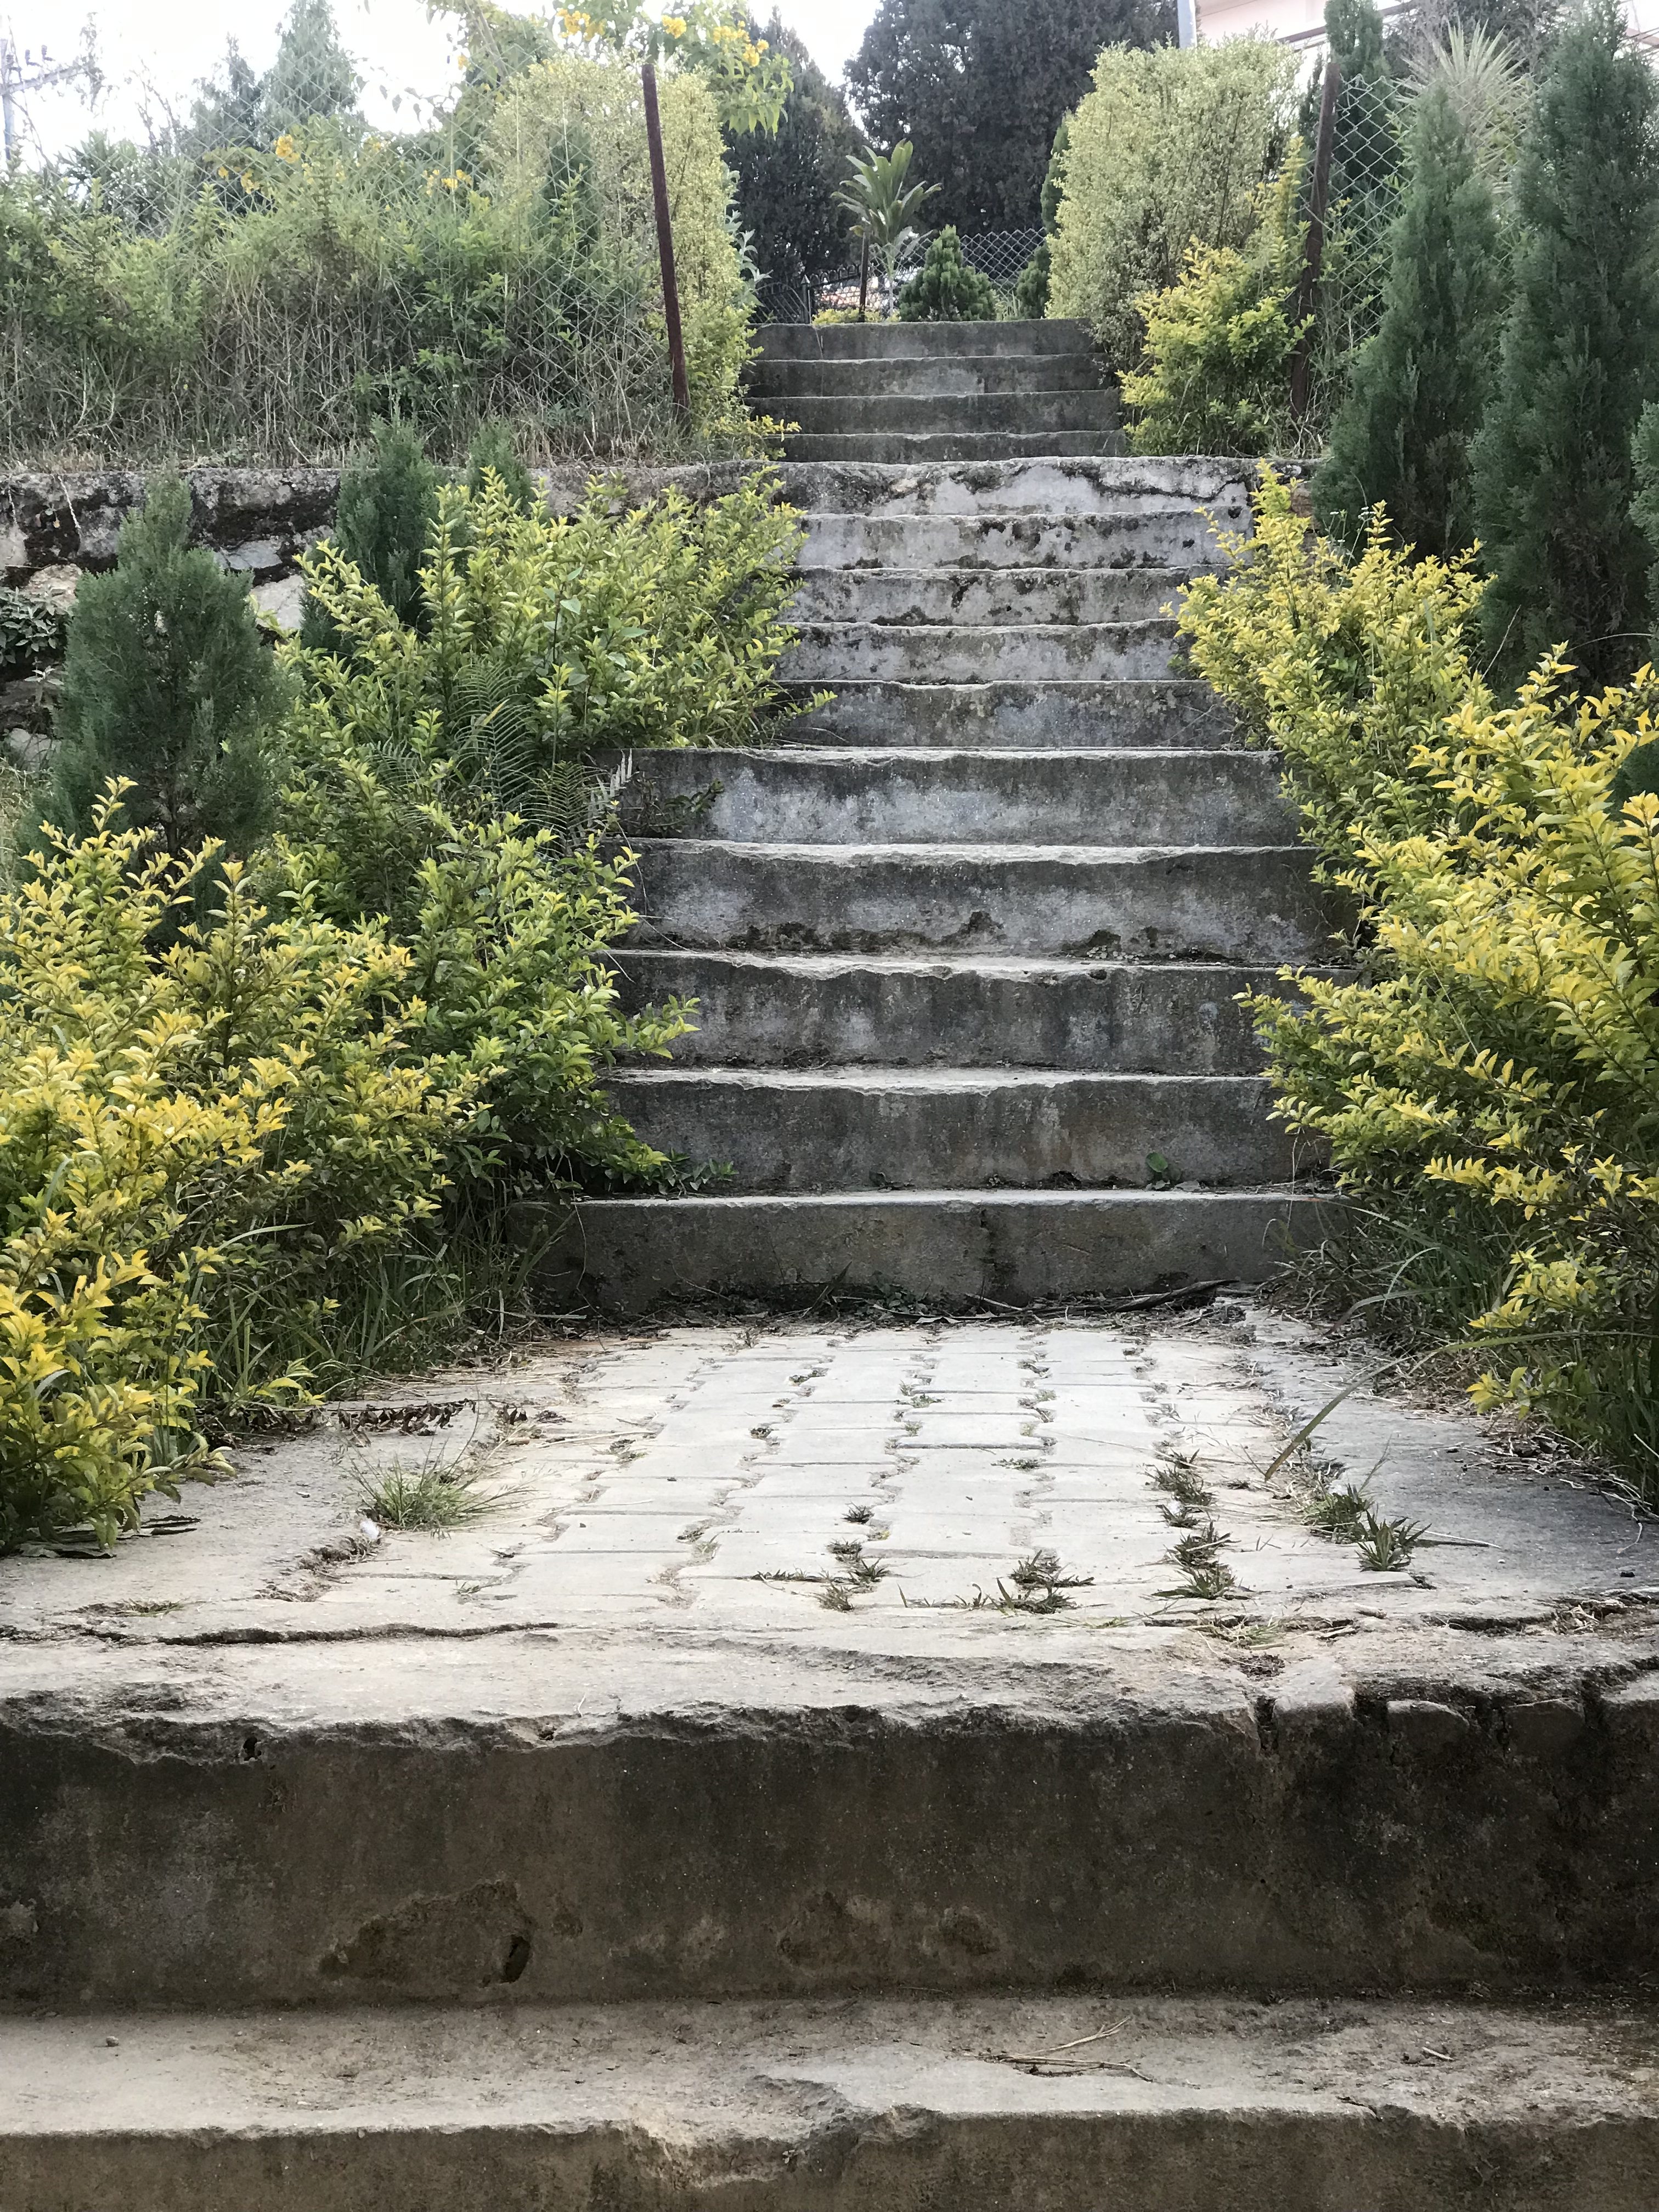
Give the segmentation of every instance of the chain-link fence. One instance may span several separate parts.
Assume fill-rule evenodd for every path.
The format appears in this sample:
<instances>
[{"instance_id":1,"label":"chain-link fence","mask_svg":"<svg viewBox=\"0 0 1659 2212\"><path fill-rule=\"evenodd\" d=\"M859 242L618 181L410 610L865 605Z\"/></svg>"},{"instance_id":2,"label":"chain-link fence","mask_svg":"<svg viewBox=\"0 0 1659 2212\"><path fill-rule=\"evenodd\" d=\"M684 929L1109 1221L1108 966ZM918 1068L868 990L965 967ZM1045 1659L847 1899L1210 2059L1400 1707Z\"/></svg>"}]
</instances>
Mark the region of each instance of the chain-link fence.
<instances>
[{"instance_id":1,"label":"chain-link fence","mask_svg":"<svg viewBox=\"0 0 1659 2212\"><path fill-rule=\"evenodd\" d=\"M1334 115L1322 265L1312 301L1313 326L1310 340L1306 428L1313 434L1322 434L1345 396L1355 353L1377 327L1389 263L1389 229L1398 210L1402 162L1396 91L1393 85L1376 87L1357 76L1340 87ZM1316 163L1310 160L1304 183L1303 213L1308 215Z\"/></svg>"},{"instance_id":2,"label":"chain-link fence","mask_svg":"<svg viewBox=\"0 0 1659 2212\"><path fill-rule=\"evenodd\" d=\"M960 241L964 263L988 276L999 294L1009 295L998 304L1011 313L1012 289L1044 237L1041 228L963 234ZM817 312L855 310L859 303L860 270L856 263L819 275L797 287L768 288L762 303L773 319L810 321ZM893 312L898 291L921 269L930 241L926 237L912 246L899 258L890 282L873 254L869 276L867 311L872 318ZM781 312L787 306L795 312Z\"/></svg>"}]
</instances>

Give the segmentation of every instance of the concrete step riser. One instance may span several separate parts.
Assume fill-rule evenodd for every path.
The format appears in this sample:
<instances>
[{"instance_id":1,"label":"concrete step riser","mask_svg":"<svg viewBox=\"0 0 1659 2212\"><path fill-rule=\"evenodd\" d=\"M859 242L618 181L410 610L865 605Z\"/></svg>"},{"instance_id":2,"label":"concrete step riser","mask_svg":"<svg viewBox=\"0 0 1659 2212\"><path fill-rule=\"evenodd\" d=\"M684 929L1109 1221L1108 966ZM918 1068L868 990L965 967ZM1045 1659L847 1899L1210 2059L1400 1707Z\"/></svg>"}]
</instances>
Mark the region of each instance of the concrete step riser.
<instances>
[{"instance_id":1,"label":"concrete step riser","mask_svg":"<svg viewBox=\"0 0 1659 2212\"><path fill-rule=\"evenodd\" d=\"M862 325L763 325L757 333L763 361L925 360L994 355L1015 357L1091 351L1093 341L1088 325L1079 320L1054 320L934 323L867 322Z\"/></svg>"},{"instance_id":2,"label":"concrete step riser","mask_svg":"<svg viewBox=\"0 0 1659 2212\"><path fill-rule=\"evenodd\" d=\"M1116 393L1098 387L1092 391L1047 391L1026 393L957 396L906 393L867 398L798 396L785 403L789 418L803 435L866 438L897 434L915 435L1091 434L1109 438L1117 430L1119 417Z\"/></svg>"},{"instance_id":3,"label":"concrete step riser","mask_svg":"<svg viewBox=\"0 0 1659 2212\"><path fill-rule=\"evenodd\" d=\"M1042 517L1024 515L869 517L843 514L809 514L801 566L812 570L856 569L866 574L884 568L915 571L935 568L1090 569L1098 568L1188 570L1219 563L1219 549L1207 522L1195 510L1181 507L1120 515Z\"/></svg>"},{"instance_id":4,"label":"concrete step riser","mask_svg":"<svg viewBox=\"0 0 1659 2212\"><path fill-rule=\"evenodd\" d=\"M1328 909L1310 880L1306 854L1275 848L1107 855L1060 850L1036 856L988 848L939 848L937 851L743 846L675 839L641 842L637 899L643 918L635 938L639 944L756 951L1036 952L1119 960L1178 959L1267 964L1328 957Z\"/></svg>"},{"instance_id":5,"label":"concrete step riser","mask_svg":"<svg viewBox=\"0 0 1659 2212\"><path fill-rule=\"evenodd\" d=\"M1289 844L1295 839L1295 817L1280 795L1279 763L1268 754L1245 751L1000 755L980 751L808 754L785 746L765 753L690 750L635 758L635 781L623 802L623 829L648 836L665 806L720 788L696 820L697 836L750 843L1152 845Z\"/></svg>"},{"instance_id":6,"label":"concrete step riser","mask_svg":"<svg viewBox=\"0 0 1659 2212\"><path fill-rule=\"evenodd\" d=\"M801 626L798 641L780 660L778 675L785 683L833 685L839 682L877 679L902 682L1147 681L1168 676L1175 632L1172 622L1156 618L1135 623L1031 627L1012 631L990 627L842 623Z\"/></svg>"},{"instance_id":7,"label":"concrete step riser","mask_svg":"<svg viewBox=\"0 0 1659 2212\"><path fill-rule=\"evenodd\" d=\"M877 1188L938 1189L1146 1187L1155 1179L1147 1156L1161 1155L1177 1181L1216 1188L1258 1185L1286 1178L1294 1170L1294 1146L1283 1127L1269 1120L1269 1089L1262 1079L1036 1074L996 1081L988 1072L922 1073L901 1085L877 1071L848 1079L679 1070L617 1073L607 1087L640 1137L665 1152L730 1165L734 1193L793 1193Z\"/></svg>"},{"instance_id":8,"label":"concrete step riser","mask_svg":"<svg viewBox=\"0 0 1659 2212\"><path fill-rule=\"evenodd\" d=\"M1087 458L1112 456L1122 451L1121 434L1115 431L1058 429L1024 431L949 431L932 434L879 431L843 434L801 433L787 435L783 450L788 461L804 464L857 462L904 467L984 462L1017 462L1034 457Z\"/></svg>"},{"instance_id":9,"label":"concrete step riser","mask_svg":"<svg viewBox=\"0 0 1659 2212\"><path fill-rule=\"evenodd\" d=\"M761 359L752 365L746 389L750 405L776 416L800 398L868 398L888 396L957 397L1103 389L1102 365L1095 354L1079 351L1060 354L947 356L929 358L795 361Z\"/></svg>"},{"instance_id":10,"label":"concrete step riser","mask_svg":"<svg viewBox=\"0 0 1659 2212\"><path fill-rule=\"evenodd\" d=\"M1176 747L1213 750L1237 741L1229 712L1206 684L1189 680L1019 684L1000 681L973 684L842 681L830 702L785 725L790 740L826 745L1024 750ZM784 686L799 705L806 703L815 685Z\"/></svg>"},{"instance_id":11,"label":"concrete step riser","mask_svg":"<svg viewBox=\"0 0 1659 2212\"><path fill-rule=\"evenodd\" d=\"M998 625L1107 624L1156 618L1181 602L1188 578L1184 572L1151 568L1059 568L953 569L943 567L911 571L829 568L806 569L791 607L791 619L805 624L860 623Z\"/></svg>"},{"instance_id":12,"label":"concrete step riser","mask_svg":"<svg viewBox=\"0 0 1659 2212\"><path fill-rule=\"evenodd\" d=\"M1261 1055L1238 993L1275 989L1275 971L1262 969L1057 965L1003 969L963 963L878 967L848 960L803 967L717 953L673 953L628 950L618 957L619 991L631 1012L675 996L696 1000L696 1030L674 1046L675 1064L786 1066L823 1065L1011 1066L1158 1073L1242 1074L1257 1073Z\"/></svg>"},{"instance_id":13,"label":"concrete step riser","mask_svg":"<svg viewBox=\"0 0 1659 2212\"><path fill-rule=\"evenodd\" d=\"M1659 1705L1650 1676L1605 1694L1576 1683L1539 1716L1530 1685L1475 1702L1443 1703L1415 1677L1357 1704L1342 1686L1197 1676L1156 1708L1065 1691L951 1722L933 1705L770 1709L757 1697L726 1728L665 1692L553 1724L406 1715L317 1729L292 1684L286 1704L218 1686L210 1717L135 1698L125 1712L26 1696L0 1708L0 1854L9 1903L0 1994L33 2007L306 2004L705 1998L890 1989L1452 1990L1644 1980L1659 1972L1659 1921L1646 1910L1659 1811ZM622 1200L582 1209L588 1249L614 1265ZM690 1200L647 1209L651 1220L696 1218ZM661 1279L663 1239L645 1269Z\"/></svg>"},{"instance_id":14,"label":"concrete step riser","mask_svg":"<svg viewBox=\"0 0 1659 2212\"><path fill-rule=\"evenodd\" d=\"M1249 489L1236 465L1224 460L1134 459L1107 456L1002 459L972 467L877 461L853 455L843 460L786 463L780 472L784 497L805 514L844 514L879 519L952 516L978 521L1000 516L1020 517L1048 526L1055 520L1167 516L1172 508L1204 509L1228 531L1249 527Z\"/></svg>"}]
</instances>

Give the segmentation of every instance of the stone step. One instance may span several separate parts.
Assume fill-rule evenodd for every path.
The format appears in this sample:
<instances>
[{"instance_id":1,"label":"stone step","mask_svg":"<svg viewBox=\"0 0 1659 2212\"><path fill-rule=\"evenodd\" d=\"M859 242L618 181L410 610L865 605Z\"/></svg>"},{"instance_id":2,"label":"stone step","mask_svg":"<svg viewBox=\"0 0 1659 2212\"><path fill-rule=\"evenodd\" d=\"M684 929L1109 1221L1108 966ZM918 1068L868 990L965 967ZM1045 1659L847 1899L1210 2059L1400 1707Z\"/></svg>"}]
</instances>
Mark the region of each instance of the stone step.
<instances>
[{"instance_id":1,"label":"stone step","mask_svg":"<svg viewBox=\"0 0 1659 2212\"><path fill-rule=\"evenodd\" d=\"M1066 845L1109 836L1114 846L1291 843L1296 817L1281 795L1278 758L1263 751L1117 749L1090 751L830 748L817 750L790 744L763 750L685 749L634 756L635 781L623 799L623 828L649 835L666 808L701 798L696 835L748 844Z\"/></svg>"},{"instance_id":2,"label":"stone step","mask_svg":"<svg viewBox=\"0 0 1659 2212\"><path fill-rule=\"evenodd\" d=\"M874 320L845 325L766 325L755 332L763 361L921 360L990 356L1029 356L1091 351L1093 338L1086 322L1059 319L913 323Z\"/></svg>"},{"instance_id":3,"label":"stone step","mask_svg":"<svg viewBox=\"0 0 1659 2212\"><path fill-rule=\"evenodd\" d=\"M1096 1071L1238 1074L1256 1073L1261 1057L1239 994L1275 988L1276 970L1227 966L823 955L757 955L720 951L672 951L628 948L616 955L620 999L630 1012L672 997L696 1000L696 1030L674 1045L675 1065L1031 1066Z\"/></svg>"},{"instance_id":4,"label":"stone step","mask_svg":"<svg viewBox=\"0 0 1659 2212\"><path fill-rule=\"evenodd\" d=\"M800 625L798 639L779 662L779 678L786 683L832 685L845 681L975 682L1154 680L1168 675L1176 627L1171 620L1155 617L1119 623L1030 625L1013 631L997 626L838 623Z\"/></svg>"},{"instance_id":5,"label":"stone step","mask_svg":"<svg viewBox=\"0 0 1659 2212\"><path fill-rule=\"evenodd\" d=\"M1270 1120L1270 1087L1262 1077L1082 1073L981 1067L763 1069L666 1066L618 1069L606 1079L614 1103L644 1140L670 1153L731 1167L733 1192L810 1194L826 1190L1147 1187L1164 1181L1202 1187L1255 1186L1289 1177L1296 1164L1294 1142L1280 1123Z\"/></svg>"},{"instance_id":6,"label":"stone step","mask_svg":"<svg viewBox=\"0 0 1659 2212\"><path fill-rule=\"evenodd\" d=\"M1134 512L1073 516L1013 514L868 516L847 513L808 513L801 567L812 572L848 568L869 575L881 569L1133 568L1188 571L1219 563L1219 549L1209 523L1199 510L1184 503Z\"/></svg>"},{"instance_id":7,"label":"stone step","mask_svg":"<svg viewBox=\"0 0 1659 2212\"><path fill-rule=\"evenodd\" d=\"M956 397L1004 393L1098 390L1103 386L1102 363L1093 352L1000 354L992 352L909 357L875 356L839 360L761 358L750 365L745 392L752 405L771 414L787 410L796 398L865 398L898 394Z\"/></svg>"},{"instance_id":8,"label":"stone step","mask_svg":"<svg viewBox=\"0 0 1659 2212\"><path fill-rule=\"evenodd\" d=\"M1158 617L1180 604L1191 572L1148 567L952 567L936 565L918 569L807 568L790 606L790 619L803 624L861 623L990 625L1114 624Z\"/></svg>"},{"instance_id":9,"label":"stone step","mask_svg":"<svg viewBox=\"0 0 1659 2212\"><path fill-rule=\"evenodd\" d=\"M0 2027L0 2124L9 2206L27 2212L548 2212L549 2207L628 2208L628 2212L793 2212L1042 2211L1200 2212L1253 2203L1282 2212L1388 2212L1479 2205L1489 2212L1649 2212L1659 2192L1659 2118L1644 2065L1659 2025L1647 2003L1516 2005L1445 2002L1128 1998L1077 1996L518 2009L510 2016L470 2009L15 2018Z\"/></svg>"},{"instance_id":10,"label":"stone step","mask_svg":"<svg viewBox=\"0 0 1659 2212\"><path fill-rule=\"evenodd\" d=\"M744 845L684 838L637 841L637 944L765 951L897 951L933 948L961 954L1042 952L1122 960L1162 959L1273 964L1329 957L1330 908L1310 878L1310 856L1300 847L1122 849L1085 847Z\"/></svg>"},{"instance_id":11,"label":"stone step","mask_svg":"<svg viewBox=\"0 0 1659 2212\"><path fill-rule=\"evenodd\" d=\"M854 456L842 461L787 461L780 471L782 496L805 514L859 514L874 519L954 516L977 520L1004 515L1024 516L1045 526L1063 516L1069 526L1086 518L1166 515L1173 507L1204 509L1227 530L1249 530L1249 483L1254 481L1255 464L1200 457L1166 459L1097 456L997 459L977 465L883 462Z\"/></svg>"},{"instance_id":12,"label":"stone step","mask_svg":"<svg viewBox=\"0 0 1659 2212\"><path fill-rule=\"evenodd\" d=\"M869 397L797 396L787 402L787 415L799 434L814 437L845 435L861 440L889 434L928 435L995 434L1093 434L1102 440L1115 437L1119 422L1117 394L1098 387L1091 390L1059 390L999 394L936 395L910 392Z\"/></svg>"},{"instance_id":13,"label":"stone step","mask_svg":"<svg viewBox=\"0 0 1659 2212\"><path fill-rule=\"evenodd\" d=\"M790 433L784 440L786 459L805 464L875 463L905 469L939 465L994 462L1018 462L1030 458L1082 458L1115 454L1121 450L1119 432L1090 428L1018 431L1000 430L961 430L934 433L887 431Z\"/></svg>"},{"instance_id":14,"label":"stone step","mask_svg":"<svg viewBox=\"0 0 1659 2212\"><path fill-rule=\"evenodd\" d=\"M961 684L842 680L830 700L779 726L790 740L817 745L1045 750L1171 747L1212 750L1237 742L1230 711L1206 683L1191 679ZM798 708L806 707L820 688L811 684L785 684L781 689Z\"/></svg>"}]
</instances>

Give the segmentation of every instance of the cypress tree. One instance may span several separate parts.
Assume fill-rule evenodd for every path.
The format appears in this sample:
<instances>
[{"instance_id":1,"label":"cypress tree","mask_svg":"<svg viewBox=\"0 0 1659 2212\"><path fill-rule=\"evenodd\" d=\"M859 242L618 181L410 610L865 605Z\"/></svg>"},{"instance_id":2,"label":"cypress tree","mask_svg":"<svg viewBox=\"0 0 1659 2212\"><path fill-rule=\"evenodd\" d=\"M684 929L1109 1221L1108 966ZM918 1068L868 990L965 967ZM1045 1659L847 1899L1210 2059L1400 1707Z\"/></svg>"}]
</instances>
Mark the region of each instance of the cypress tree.
<instances>
[{"instance_id":1,"label":"cypress tree","mask_svg":"<svg viewBox=\"0 0 1659 2212\"><path fill-rule=\"evenodd\" d=\"M1591 0L1559 35L1540 84L1516 174L1516 201L1522 232L1497 391L1474 448L1476 512L1492 579L1482 610L1489 642L1502 668L1513 676L1563 641L1589 684L1618 681L1643 654L1649 550L1630 513L1634 482L1631 439L1659 363L1659 275L1656 270L1656 223L1659 219L1659 152L1654 80L1646 62L1628 46L1618 0Z\"/></svg>"},{"instance_id":2,"label":"cypress tree","mask_svg":"<svg viewBox=\"0 0 1659 2212\"><path fill-rule=\"evenodd\" d=\"M218 836L235 853L246 854L269 824L276 787L270 732L283 692L270 653L259 635L243 580L222 571L207 550L188 547L191 495L176 477L154 484L141 511L123 526L115 570L82 580L70 621L56 722L61 739L45 815L61 829L84 833L108 779L124 777L134 785L123 801L128 818L177 856Z\"/></svg>"},{"instance_id":3,"label":"cypress tree","mask_svg":"<svg viewBox=\"0 0 1659 2212\"><path fill-rule=\"evenodd\" d=\"M1313 483L1314 511L1322 529L1350 544L1364 529L1364 510L1381 501L1396 538L1421 552L1443 556L1469 545L1475 536L1470 453L1492 386L1503 299L1498 228L1490 186L1479 172L1469 137L1444 84L1435 84L1419 100L1411 131L1410 170L1400 214L1393 227L1381 325L1357 357L1350 391L1332 429L1329 454Z\"/></svg>"},{"instance_id":4,"label":"cypress tree","mask_svg":"<svg viewBox=\"0 0 1659 2212\"><path fill-rule=\"evenodd\" d=\"M421 608L420 572L437 508L438 477L418 436L403 423L378 422L372 427L372 453L343 472L337 505L334 542L403 623L414 624ZM333 650L337 642L332 623L308 599L301 624L301 640L307 647Z\"/></svg>"}]
</instances>

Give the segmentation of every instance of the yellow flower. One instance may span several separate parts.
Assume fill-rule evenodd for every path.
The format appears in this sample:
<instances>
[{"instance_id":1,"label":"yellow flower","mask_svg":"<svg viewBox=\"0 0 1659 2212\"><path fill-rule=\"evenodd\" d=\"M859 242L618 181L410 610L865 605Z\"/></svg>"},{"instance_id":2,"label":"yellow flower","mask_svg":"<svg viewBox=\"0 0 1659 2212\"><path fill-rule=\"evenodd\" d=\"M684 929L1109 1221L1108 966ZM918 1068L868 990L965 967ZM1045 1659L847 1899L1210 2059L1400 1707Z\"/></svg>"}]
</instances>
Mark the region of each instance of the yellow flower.
<instances>
[{"instance_id":1,"label":"yellow flower","mask_svg":"<svg viewBox=\"0 0 1659 2212\"><path fill-rule=\"evenodd\" d=\"M298 150L295 141L290 133L284 132L276 140L273 150L278 158L286 162L291 163L298 158Z\"/></svg>"},{"instance_id":2,"label":"yellow flower","mask_svg":"<svg viewBox=\"0 0 1659 2212\"><path fill-rule=\"evenodd\" d=\"M664 16L661 26L665 33L677 40L684 36L687 27L685 19L674 16Z\"/></svg>"},{"instance_id":3,"label":"yellow flower","mask_svg":"<svg viewBox=\"0 0 1659 2212\"><path fill-rule=\"evenodd\" d=\"M464 70L469 67L470 64L469 55L463 52L457 54L456 60L458 69Z\"/></svg>"}]
</instances>

